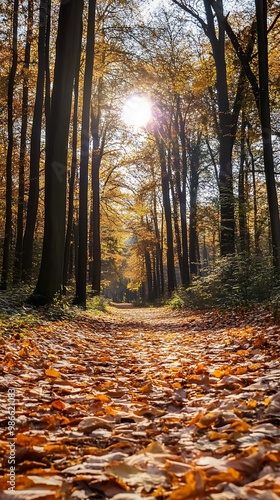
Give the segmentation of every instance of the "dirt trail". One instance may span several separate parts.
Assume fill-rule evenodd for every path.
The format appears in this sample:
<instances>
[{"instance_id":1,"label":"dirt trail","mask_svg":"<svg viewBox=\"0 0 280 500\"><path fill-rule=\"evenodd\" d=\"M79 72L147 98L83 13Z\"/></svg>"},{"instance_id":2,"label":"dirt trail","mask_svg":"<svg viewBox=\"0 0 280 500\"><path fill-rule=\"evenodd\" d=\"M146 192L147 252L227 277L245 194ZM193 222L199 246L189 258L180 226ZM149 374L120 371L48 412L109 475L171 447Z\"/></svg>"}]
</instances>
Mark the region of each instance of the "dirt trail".
<instances>
[{"instance_id":1,"label":"dirt trail","mask_svg":"<svg viewBox=\"0 0 280 500\"><path fill-rule=\"evenodd\" d=\"M280 443L279 412L280 406L279 327L266 321L258 322L248 316L236 318L230 315L220 317L212 313L174 313L162 308L110 308L109 312L96 318L86 314L76 319L44 323L1 341L2 361L0 383L2 394L0 419L2 475L0 481L0 499L92 499L137 500L141 498L179 500L190 498L221 500L247 499L276 500L280 498ZM17 419L13 438L16 443L16 492L8 491L10 477L9 458L10 454L8 400L12 389L15 395Z\"/></svg>"}]
</instances>

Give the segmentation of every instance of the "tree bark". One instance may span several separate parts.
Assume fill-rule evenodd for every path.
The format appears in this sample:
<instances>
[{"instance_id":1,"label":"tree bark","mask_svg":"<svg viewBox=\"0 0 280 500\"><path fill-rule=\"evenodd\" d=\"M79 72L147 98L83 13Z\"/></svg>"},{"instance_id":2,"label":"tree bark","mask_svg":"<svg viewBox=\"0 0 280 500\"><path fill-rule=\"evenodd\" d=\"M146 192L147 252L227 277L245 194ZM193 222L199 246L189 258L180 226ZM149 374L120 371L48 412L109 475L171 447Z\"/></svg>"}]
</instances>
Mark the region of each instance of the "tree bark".
<instances>
[{"instance_id":1,"label":"tree bark","mask_svg":"<svg viewBox=\"0 0 280 500\"><path fill-rule=\"evenodd\" d=\"M186 204L187 190L187 148L186 143L185 124L181 113L179 110L179 135L181 143L182 153L182 157L181 186L178 178L178 189L180 205L180 218L181 224L182 246L182 284L184 287L188 287L190 283L189 260L188 248L187 231L187 208Z\"/></svg>"},{"instance_id":2,"label":"tree bark","mask_svg":"<svg viewBox=\"0 0 280 500\"><path fill-rule=\"evenodd\" d=\"M175 178L177 178L177 190L175 190L174 182L171 171L170 164L170 159L168 159L168 177L170 181L170 187L173 210L172 215L176 246L177 256L179 265L181 281L182 283L183 273L183 266L182 251L181 236L179 226L178 205L180 205L179 199L180 193L180 184L179 161L179 157L178 144L173 144L174 151L173 152L174 156L173 167Z\"/></svg>"},{"instance_id":3,"label":"tree bark","mask_svg":"<svg viewBox=\"0 0 280 500\"><path fill-rule=\"evenodd\" d=\"M71 170L69 182L68 210L67 225L65 241L64 259L63 272L63 293L66 294L66 288L68 281L68 273L70 257L70 253L71 239L73 231L74 200L74 195L75 181L77 166L77 137L78 115L78 107L79 85L79 65L78 63L76 71L74 91L74 108L73 115L72 150L72 157ZM79 55L79 62L80 64L80 53Z\"/></svg>"},{"instance_id":4,"label":"tree bark","mask_svg":"<svg viewBox=\"0 0 280 500\"><path fill-rule=\"evenodd\" d=\"M197 199L198 189L199 175L198 171L199 163L200 141L200 136L194 145L190 144L189 148L190 156L190 211L189 234L189 241L190 263L190 271L192 276L198 276L199 274L200 261L199 252L198 234L197 225Z\"/></svg>"},{"instance_id":5,"label":"tree bark","mask_svg":"<svg viewBox=\"0 0 280 500\"><path fill-rule=\"evenodd\" d=\"M83 101L82 124L81 149L80 174L79 209L79 243L78 266L78 271L76 287L76 296L73 303L86 307L87 262L88 230L88 171L89 149L90 119L90 111L94 53L95 25L95 12L96 0L89 0L86 57L84 81Z\"/></svg>"},{"instance_id":6,"label":"tree bark","mask_svg":"<svg viewBox=\"0 0 280 500\"><path fill-rule=\"evenodd\" d=\"M245 117L243 112L242 114L241 132L240 151L240 164L239 168L238 189L239 227L240 251L242 254L248 256L249 254L249 234L247 220L247 205L248 203L246 191L245 180L246 176L245 175L246 155L245 148L245 136L246 132L245 125Z\"/></svg>"},{"instance_id":7,"label":"tree bark","mask_svg":"<svg viewBox=\"0 0 280 500\"><path fill-rule=\"evenodd\" d=\"M154 226L156 241L156 270L157 282L158 286L157 286L159 294L162 296L164 295L164 276L163 263L162 252L161 241L158 222L157 214L157 210L156 193L154 189L153 196L153 218Z\"/></svg>"},{"instance_id":8,"label":"tree bark","mask_svg":"<svg viewBox=\"0 0 280 500\"><path fill-rule=\"evenodd\" d=\"M157 138L159 153L161 169L162 192L163 198L163 202L165 218L166 226L167 250L167 267L168 289L169 294L174 290L176 286L175 269L174 260L173 237L172 219L171 212L171 206L169 194L169 181L168 174L166 166L165 147L163 139Z\"/></svg>"},{"instance_id":9,"label":"tree bark","mask_svg":"<svg viewBox=\"0 0 280 500\"><path fill-rule=\"evenodd\" d=\"M152 272L151 260L149 251L146 248L145 253L145 257L146 277L147 283L148 299L149 303L152 303L154 299L153 287Z\"/></svg>"},{"instance_id":10,"label":"tree bark","mask_svg":"<svg viewBox=\"0 0 280 500\"><path fill-rule=\"evenodd\" d=\"M22 109L22 118L20 142L19 174L18 200L17 221L17 227L14 266L14 270L13 283L16 284L21 280L22 262L22 255L24 215L24 205L25 183L25 169L26 147L28 112L29 82L29 73L30 59L31 45L33 30L33 0L28 0L28 12L27 27L25 51L23 70L23 86Z\"/></svg>"},{"instance_id":11,"label":"tree bark","mask_svg":"<svg viewBox=\"0 0 280 500\"><path fill-rule=\"evenodd\" d=\"M92 161L92 195L93 199L92 204L92 229L91 240L92 262L92 273L91 282L94 295L99 295L101 291L101 242L100 219L100 168L106 140L106 129L103 133L103 136L100 145L100 133L99 133L101 113L101 104L103 89L103 78L101 75L98 80L97 91L97 95L96 112L92 110L91 125L91 130L93 142ZM102 68L105 60L105 52L102 55Z\"/></svg>"},{"instance_id":12,"label":"tree bark","mask_svg":"<svg viewBox=\"0 0 280 500\"><path fill-rule=\"evenodd\" d=\"M83 8L83 0L70 0L66 3L61 1L56 49L56 56L52 97L47 142L45 181L45 225L41 266L38 280L35 290L28 301L35 305L51 304L56 293L61 290L63 274L64 242L66 215L67 160L68 146L68 139L73 85L79 52L81 36L81 27Z\"/></svg>"},{"instance_id":13,"label":"tree bark","mask_svg":"<svg viewBox=\"0 0 280 500\"><path fill-rule=\"evenodd\" d=\"M257 21L259 65L260 113L262 132L265 174L271 229L273 260L275 269L278 275L280 272L280 235L279 212L278 202L275 182L274 163L272 146L271 131L270 109L269 90L268 55L267 22L267 4L266 0L255 0Z\"/></svg>"},{"instance_id":14,"label":"tree bark","mask_svg":"<svg viewBox=\"0 0 280 500\"><path fill-rule=\"evenodd\" d=\"M6 291L8 284L8 278L10 258L10 247L12 231L12 159L14 142L13 123L13 108L14 86L18 60L18 10L19 2L18 0L14 0L13 23L12 63L9 75L8 84L8 97L7 101L8 115L8 146L6 160L6 197L5 220L5 228L3 250L2 272L0 288Z\"/></svg>"},{"instance_id":15,"label":"tree bark","mask_svg":"<svg viewBox=\"0 0 280 500\"><path fill-rule=\"evenodd\" d=\"M46 47L47 27L49 22L50 10L50 0L40 0L40 20L38 46L38 65L36 91L31 137L29 176L29 188L27 209L26 222L23 240L22 251L22 278L25 283L30 282L32 273L33 247L34 235L38 208L39 190L39 177L40 155L41 137L44 89L44 79L46 67L46 58L47 60Z\"/></svg>"}]
</instances>

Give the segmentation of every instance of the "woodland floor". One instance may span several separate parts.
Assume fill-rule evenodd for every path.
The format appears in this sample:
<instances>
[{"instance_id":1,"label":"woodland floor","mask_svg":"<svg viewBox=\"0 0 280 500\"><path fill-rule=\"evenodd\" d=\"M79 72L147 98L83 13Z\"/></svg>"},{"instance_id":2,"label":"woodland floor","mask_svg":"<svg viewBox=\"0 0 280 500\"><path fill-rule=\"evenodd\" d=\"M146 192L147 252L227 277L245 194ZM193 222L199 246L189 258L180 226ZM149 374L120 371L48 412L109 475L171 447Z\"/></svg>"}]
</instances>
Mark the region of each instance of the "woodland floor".
<instances>
[{"instance_id":1,"label":"woodland floor","mask_svg":"<svg viewBox=\"0 0 280 500\"><path fill-rule=\"evenodd\" d=\"M60 321L45 320L32 327L22 323L15 328L12 318L0 338L1 361L0 372L1 403L0 412L0 460L3 464L0 479L0 500L77 499L156 500L212 499L217 500L280 500L280 326L274 324L270 314L261 309L256 313L232 314L172 312L162 308L111 308L107 312L95 317L86 312L77 318ZM16 443L16 491L9 491L9 459L13 439ZM15 391L17 417L15 435L9 435L9 395Z\"/></svg>"}]
</instances>

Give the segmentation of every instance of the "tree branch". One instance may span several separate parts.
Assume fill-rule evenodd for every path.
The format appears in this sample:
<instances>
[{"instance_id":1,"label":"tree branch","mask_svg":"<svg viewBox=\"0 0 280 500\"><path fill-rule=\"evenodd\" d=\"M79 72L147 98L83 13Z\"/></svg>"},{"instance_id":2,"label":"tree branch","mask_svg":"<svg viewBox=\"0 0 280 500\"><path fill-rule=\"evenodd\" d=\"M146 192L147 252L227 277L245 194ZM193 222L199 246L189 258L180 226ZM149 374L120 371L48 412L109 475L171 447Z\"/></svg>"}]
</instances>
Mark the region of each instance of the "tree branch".
<instances>
[{"instance_id":1,"label":"tree branch","mask_svg":"<svg viewBox=\"0 0 280 500\"><path fill-rule=\"evenodd\" d=\"M173 3L189 14L199 22L205 33L208 37L208 26L205 22L195 11L188 7L182 2L177 0L171 0Z\"/></svg>"}]
</instances>

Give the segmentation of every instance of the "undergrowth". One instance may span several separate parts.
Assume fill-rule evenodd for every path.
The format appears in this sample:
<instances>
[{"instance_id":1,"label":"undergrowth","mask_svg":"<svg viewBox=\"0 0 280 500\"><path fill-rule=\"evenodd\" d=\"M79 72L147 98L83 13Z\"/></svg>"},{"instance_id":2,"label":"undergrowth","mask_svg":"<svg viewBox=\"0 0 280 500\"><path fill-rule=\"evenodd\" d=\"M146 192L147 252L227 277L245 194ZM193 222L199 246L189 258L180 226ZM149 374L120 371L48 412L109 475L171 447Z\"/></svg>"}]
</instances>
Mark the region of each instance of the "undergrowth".
<instances>
[{"instance_id":1,"label":"undergrowth","mask_svg":"<svg viewBox=\"0 0 280 500\"><path fill-rule=\"evenodd\" d=\"M255 256L250 258L232 257L224 258L215 263L215 267L204 270L204 276L195 279L190 287L186 289L181 287L177 289L167 303L168 307L175 309L189 308L202 309L248 307L251 305L259 303L269 303L274 310L274 314L278 314L278 310L280 305L280 289L275 280L272 263L270 258Z\"/></svg>"},{"instance_id":2,"label":"undergrowth","mask_svg":"<svg viewBox=\"0 0 280 500\"><path fill-rule=\"evenodd\" d=\"M13 335L19 333L23 334L31 328L48 321L61 321L74 319L84 314L84 310L82 310L77 306L73 306L73 292L66 295L57 295L51 305L35 308L25 304L32 291L31 287L23 286L22 287L6 291L0 291L0 337ZM101 296L89 297L87 303L87 314L94 315L106 311L107 301Z\"/></svg>"}]
</instances>

